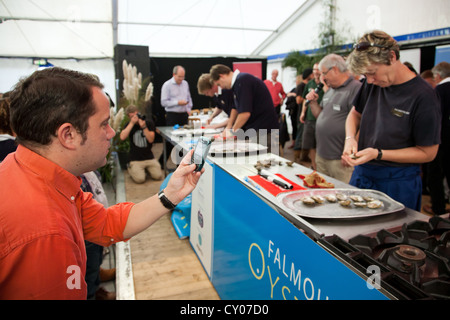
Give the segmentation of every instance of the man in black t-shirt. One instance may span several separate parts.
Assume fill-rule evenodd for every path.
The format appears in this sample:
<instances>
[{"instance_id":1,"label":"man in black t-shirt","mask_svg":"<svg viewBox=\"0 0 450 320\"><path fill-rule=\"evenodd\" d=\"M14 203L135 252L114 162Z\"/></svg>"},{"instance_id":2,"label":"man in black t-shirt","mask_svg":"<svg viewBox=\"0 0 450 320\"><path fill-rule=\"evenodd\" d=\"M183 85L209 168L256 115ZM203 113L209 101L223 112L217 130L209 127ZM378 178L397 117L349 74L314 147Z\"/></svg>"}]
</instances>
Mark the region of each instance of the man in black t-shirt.
<instances>
[{"instance_id":1,"label":"man in black t-shirt","mask_svg":"<svg viewBox=\"0 0 450 320\"><path fill-rule=\"evenodd\" d=\"M244 130L244 134L250 136L250 132L257 133L258 143L268 146L269 150L277 150L277 146L274 146L272 142L278 143L279 125L278 120L269 90L262 80L249 73L241 73L237 69L233 71L227 66L218 64L212 67L210 71L211 81L224 89L232 89L235 97L235 109L233 109L227 127L234 133ZM225 133L230 130L226 130Z\"/></svg>"},{"instance_id":2,"label":"man in black t-shirt","mask_svg":"<svg viewBox=\"0 0 450 320\"><path fill-rule=\"evenodd\" d=\"M129 166L128 171L134 182L139 183L145 182L147 170L153 180L163 180L163 173L159 162L154 157L152 150L152 144L155 138L155 126L152 120L146 119L141 115L140 115L136 106L131 105L126 108L126 113L129 117L130 121L120 133L120 140L130 139Z\"/></svg>"},{"instance_id":3,"label":"man in black t-shirt","mask_svg":"<svg viewBox=\"0 0 450 320\"><path fill-rule=\"evenodd\" d=\"M232 90L223 89L217 85L211 82L211 78L209 74L205 73L200 76L197 83L198 93L212 98L214 107L214 111L210 116L207 122L207 128L222 128L227 126L228 122L231 112L234 107L234 95ZM212 125L211 123L213 119L221 114L223 111L228 117L223 121Z\"/></svg>"}]
</instances>

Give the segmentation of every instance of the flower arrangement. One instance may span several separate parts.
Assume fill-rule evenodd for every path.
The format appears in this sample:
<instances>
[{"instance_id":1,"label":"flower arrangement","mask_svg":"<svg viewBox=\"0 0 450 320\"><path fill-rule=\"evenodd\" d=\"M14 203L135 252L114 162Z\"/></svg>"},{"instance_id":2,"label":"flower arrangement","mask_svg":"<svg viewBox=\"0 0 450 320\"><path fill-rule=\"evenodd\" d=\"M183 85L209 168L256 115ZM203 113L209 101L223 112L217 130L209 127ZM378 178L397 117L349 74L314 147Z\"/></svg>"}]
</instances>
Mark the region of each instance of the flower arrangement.
<instances>
[{"instance_id":1,"label":"flower arrangement","mask_svg":"<svg viewBox=\"0 0 450 320\"><path fill-rule=\"evenodd\" d=\"M122 141L120 138L120 132L124 127L124 126L129 120L128 116L126 115L123 107L118 110L120 111L115 112L114 107L110 107L110 125L116 133L113 139L112 143L112 147L114 151L121 152L129 152L129 143L128 139Z\"/></svg>"},{"instance_id":2,"label":"flower arrangement","mask_svg":"<svg viewBox=\"0 0 450 320\"><path fill-rule=\"evenodd\" d=\"M146 102L150 101L150 100L153 95L153 86L152 82L149 82L149 86L148 84L145 95L144 100Z\"/></svg>"},{"instance_id":3,"label":"flower arrangement","mask_svg":"<svg viewBox=\"0 0 450 320\"><path fill-rule=\"evenodd\" d=\"M124 110L128 105L132 104L137 106L142 105L142 100L149 101L153 93L153 85L150 81L147 87L145 93L141 91L143 83L142 74L138 72L136 67L131 64L128 64L124 59L122 65L124 77L122 94L123 95L119 103L119 110L115 114L113 107L111 110L111 127L116 131L116 135L113 140L113 146L116 152L129 152L129 142L127 138L125 141L120 140L120 133L124 126L129 120L129 119Z\"/></svg>"},{"instance_id":4,"label":"flower arrangement","mask_svg":"<svg viewBox=\"0 0 450 320\"><path fill-rule=\"evenodd\" d=\"M130 64L128 64L126 60L123 60L122 67L124 76L123 87L123 92L124 96L130 104L137 104L139 97L139 91L142 86L142 74L137 72L137 68Z\"/></svg>"}]
</instances>

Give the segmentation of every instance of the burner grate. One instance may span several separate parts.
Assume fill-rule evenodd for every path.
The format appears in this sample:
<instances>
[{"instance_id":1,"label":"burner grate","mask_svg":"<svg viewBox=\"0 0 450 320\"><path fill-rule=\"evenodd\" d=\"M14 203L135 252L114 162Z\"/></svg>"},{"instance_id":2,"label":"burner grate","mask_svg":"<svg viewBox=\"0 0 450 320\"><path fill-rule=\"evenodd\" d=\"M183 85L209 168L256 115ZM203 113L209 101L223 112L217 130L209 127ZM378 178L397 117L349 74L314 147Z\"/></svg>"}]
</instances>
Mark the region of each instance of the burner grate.
<instances>
[{"instance_id":1,"label":"burner grate","mask_svg":"<svg viewBox=\"0 0 450 320\"><path fill-rule=\"evenodd\" d=\"M439 217L433 217L428 221L414 221L393 230L387 230L383 229L372 235L359 235L349 239L348 243L334 235L325 239L332 242L334 247L339 249L354 266L359 266L363 272L371 263L383 267L382 280L397 292L397 296L402 299L450 299L450 220Z\"/></svg>"}]
</instances>

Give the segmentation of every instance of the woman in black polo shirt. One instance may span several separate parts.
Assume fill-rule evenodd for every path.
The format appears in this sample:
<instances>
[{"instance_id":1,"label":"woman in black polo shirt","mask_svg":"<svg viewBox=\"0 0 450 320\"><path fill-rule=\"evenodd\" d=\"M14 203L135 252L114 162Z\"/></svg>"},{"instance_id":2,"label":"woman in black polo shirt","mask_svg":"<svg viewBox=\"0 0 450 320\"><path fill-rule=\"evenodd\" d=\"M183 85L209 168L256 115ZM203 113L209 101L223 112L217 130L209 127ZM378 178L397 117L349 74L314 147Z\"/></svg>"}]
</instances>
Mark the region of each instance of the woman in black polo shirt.
<instances>
[{"instance_id":1,"label":"woman in black polo shirt","mask_svg":"<svg viewBox=\"0 0 450 320\"><path fill-rule=\"evenodd\" d=\"M350 184L360 188L380 190L408 207L420 211L422 186L420 164L431 161L436 155L440 141L440 118L439 105L433 90L423 79L415 74L399 60L399 46L391 36L381 31L374 31L363 36L355 46L347 61L350 70L355 74L362 74L366 78L354 101L354 106L346 121L346 141L342 158L355 168Z\"/></svg>"}]
</instances>

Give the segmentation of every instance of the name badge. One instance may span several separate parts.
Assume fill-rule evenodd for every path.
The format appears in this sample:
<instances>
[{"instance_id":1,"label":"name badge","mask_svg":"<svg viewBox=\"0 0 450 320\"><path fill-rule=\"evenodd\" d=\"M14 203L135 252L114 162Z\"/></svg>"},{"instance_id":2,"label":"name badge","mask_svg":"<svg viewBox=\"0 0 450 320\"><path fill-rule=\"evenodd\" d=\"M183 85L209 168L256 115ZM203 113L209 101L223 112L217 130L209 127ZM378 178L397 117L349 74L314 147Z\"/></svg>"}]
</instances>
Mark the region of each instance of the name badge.
<instances>
[{"instance_id":1,"label":"name badge","mask_svg":"<svg viewBox=\"0 0 450 320\"><path fill-rule=\"evenodd\" d=\"M336 111L341 111L341 106L337 104L333 104L333 110Z\"/></svg>"},{"instance_id":2,"label":"name badge","mask_svg":"<svg viewBox=\"0 0 450 320\"><path fill-rule=\"evenodd\" d=\"M394 107L394 108L391 109L391 114L397 117L401 118L406 115L409 115L410 113L410 112L399 109Z\"/></svg>"}]
</instances>

